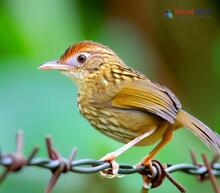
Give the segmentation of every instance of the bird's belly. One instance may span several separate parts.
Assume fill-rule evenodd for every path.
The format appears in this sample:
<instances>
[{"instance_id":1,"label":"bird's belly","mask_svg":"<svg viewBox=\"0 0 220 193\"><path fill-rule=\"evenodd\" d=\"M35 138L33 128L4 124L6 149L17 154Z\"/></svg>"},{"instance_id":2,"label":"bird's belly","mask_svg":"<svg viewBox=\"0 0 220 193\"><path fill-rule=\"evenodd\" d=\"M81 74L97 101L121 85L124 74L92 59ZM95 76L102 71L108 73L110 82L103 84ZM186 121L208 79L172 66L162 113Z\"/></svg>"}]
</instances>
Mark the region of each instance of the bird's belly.
<instances>
[{"instance_id":1,"label":"bird's belly","mask_svg":"<svg viewBox=\"0 0 220 193\"><path fill-rule=\"evenodd\" d=\"M162 124L166 124L166 122L157 116L150 113L133 110L110 109L99 109L93 108L89 110L87 109L82 113L88 120L92 126L102 133L118 141L123 143L127 143L133 139L150 130L156 130L151 135L136 145L142 146L143 145L149 145L154 143L159 140L162 136L166 129L161 127L158 129Z\"/></svg>"}]
</instances>

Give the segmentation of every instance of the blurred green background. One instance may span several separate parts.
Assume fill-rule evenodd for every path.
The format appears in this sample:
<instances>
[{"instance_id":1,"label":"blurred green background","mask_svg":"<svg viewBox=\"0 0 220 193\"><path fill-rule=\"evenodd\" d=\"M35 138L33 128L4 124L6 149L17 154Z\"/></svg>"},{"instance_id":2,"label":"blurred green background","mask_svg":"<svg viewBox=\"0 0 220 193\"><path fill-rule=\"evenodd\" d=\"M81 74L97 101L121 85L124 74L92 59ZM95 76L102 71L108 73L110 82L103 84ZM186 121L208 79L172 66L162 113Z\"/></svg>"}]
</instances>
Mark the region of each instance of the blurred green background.
<instances>
[{"instance_id":1,"label":"blurred green background","mask_svg":"<svg viewBox=\"0 0 220 193\"><path fill-rule=\"evenodd\" d=\"M58 58L70 44L86 39L94 40L106 44L116 51L126 63L145 74L149 77L167 86L177 94L186 110L192 113L220 133L220 14L220 8L218 0L194 0L182 1L178 0L158 1L88 0L37 0L0 0L0 148L6 153L14 150L16 130L23 129L25 136L25 153L29 152L34 145L38 144L40 148L39 157L46 156L44 137L50 134L53 138L56 147L66 158L73 147L78 147L77 159L84 158L100 158L107 153L121 147L121 144L102 135L91 127L79 114L77 108L77 91L72 82L58 72L44 72L37 69L40 64L46 61ZM137 175L131 175L118 179L103 179L98 174L90 175L68 174L62 176L54 189L53 193L88 192L94 193L113 192L139 192L141 187L141 177ZM184 128L175 132L175 138L155 157L165 163L175 163L190 162L189 149L193 148L199 154L204 152L211 156L206 147L195 137ZM0 187L0 193L13 193L28 192L37 193L43 191L51 175L49 171L33 168L27 168L16 174L10 175ZM195 177L180 173L176 173L172 175L186 187L189 193L196 192L213 192L210 182L200 184ZM208 8L212 10L211 17L178 17L174 15L174 19L164 18L163 14L166 9L191 9ZM134 147L119 158L119 162L135 164L153 147L140 148ZM168 193L179 192L166 180L163 185L150 191Z\"/></svg>"}]
</instances>

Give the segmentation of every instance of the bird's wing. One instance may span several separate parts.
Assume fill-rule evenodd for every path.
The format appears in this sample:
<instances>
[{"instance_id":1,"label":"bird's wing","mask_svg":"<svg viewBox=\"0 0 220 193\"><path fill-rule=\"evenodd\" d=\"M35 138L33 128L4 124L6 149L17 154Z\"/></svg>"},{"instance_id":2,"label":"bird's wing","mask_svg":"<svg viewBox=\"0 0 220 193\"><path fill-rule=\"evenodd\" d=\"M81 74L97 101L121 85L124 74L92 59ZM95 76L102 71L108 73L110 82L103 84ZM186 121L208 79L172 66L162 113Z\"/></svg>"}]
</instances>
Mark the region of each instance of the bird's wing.
<instances>
[{"instance_id":1,"label":"bird's wing","mask_svg":"<svg viewBox=\"0 0 220 193\"><path fill-rule=\"evenodd\" d=\"M156 115L166 120L171 123L174 123L176 118L177 113L179 108L181 108L181 105L179 101L176 97L169 89L158 84L152 82L148 80L137 80L128 83L122 86L115 94L112 98L111 101L111 106L115 108L133 109L142 111L146 111Z\"/></svg>"}]
</instances>

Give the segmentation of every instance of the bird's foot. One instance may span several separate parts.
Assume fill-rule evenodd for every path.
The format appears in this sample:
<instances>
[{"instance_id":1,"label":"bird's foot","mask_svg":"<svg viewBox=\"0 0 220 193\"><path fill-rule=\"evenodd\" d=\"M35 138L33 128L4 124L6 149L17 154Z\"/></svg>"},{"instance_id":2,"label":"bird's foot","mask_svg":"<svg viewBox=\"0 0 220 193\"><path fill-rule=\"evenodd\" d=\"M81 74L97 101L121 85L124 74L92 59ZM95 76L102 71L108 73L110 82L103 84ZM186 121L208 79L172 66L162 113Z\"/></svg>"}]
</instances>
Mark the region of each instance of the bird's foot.
<instances>
[{"instance_id":1,"label":"bird's foot","mask_svg":"<svg viewBox=\"0 0 220 193\"><path fill-rule=\"evenodd\" d=\"M107 169L108 170L102 171L100 172L101 176L105 177L106 178L110 178L121 177L121 175L118 175L119 167L119 165L115 160L116 157L114 152L112 152L107 154L102 158L100 159L101 161L108 162L111 164L111 170Z\"/></svg>"},{"instance_id":2,"label":"bird's foot","mask_svg":"<svg viewBox=\"0 0 220 193\"><path fill-rule=\"evenodd\" d=\"M151 185L152 177L152 176L154 172L152 164L151 159L147 160L146 159L142 161L137 164L136 165L135 167L137 168L143 166L147 167L149 170L148 174L146 175L143 174L142 177L143 184L142 187L143 189L148 190L151 188L152 184Z\"/></svg>"}]
</instances>

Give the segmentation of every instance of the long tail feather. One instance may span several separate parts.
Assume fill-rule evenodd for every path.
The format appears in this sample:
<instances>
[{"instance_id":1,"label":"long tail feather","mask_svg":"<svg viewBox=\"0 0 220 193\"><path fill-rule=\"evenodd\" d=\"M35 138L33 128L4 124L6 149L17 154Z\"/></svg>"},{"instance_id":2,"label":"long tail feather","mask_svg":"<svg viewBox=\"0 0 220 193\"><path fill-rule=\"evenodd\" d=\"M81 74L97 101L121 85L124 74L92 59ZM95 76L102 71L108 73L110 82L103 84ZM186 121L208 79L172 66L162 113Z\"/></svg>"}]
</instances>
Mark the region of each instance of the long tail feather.
<instances>
[{"instance_id":1,"label":"long tail feather","mask_svg":"<svg viewBox=\"0 0 220 193\"><path fill-rule=\"evenodd\" d=\"M203 123L188 113L182 110L180 110L177 116L177 122L186 127L193 133L197 136L211 149L215 152L215 153L220 154L220 136Z\"/></svg>"}]
</instances>

